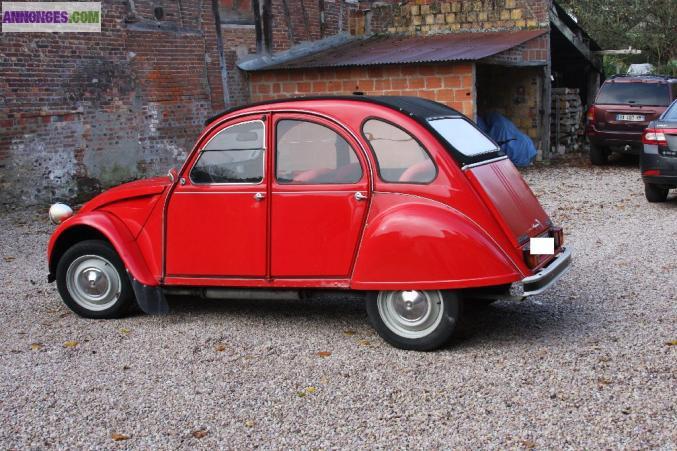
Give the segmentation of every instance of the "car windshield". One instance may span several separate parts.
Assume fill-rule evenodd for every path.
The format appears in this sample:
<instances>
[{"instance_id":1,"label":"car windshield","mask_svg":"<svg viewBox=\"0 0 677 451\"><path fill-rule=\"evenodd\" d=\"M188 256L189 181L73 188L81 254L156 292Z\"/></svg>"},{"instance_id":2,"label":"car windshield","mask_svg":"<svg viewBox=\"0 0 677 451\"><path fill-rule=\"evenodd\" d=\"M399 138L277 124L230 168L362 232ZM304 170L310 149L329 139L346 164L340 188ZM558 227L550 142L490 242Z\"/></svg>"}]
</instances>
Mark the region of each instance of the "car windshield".
<instances>
[{"instance_id":1,"label":"car windshield","mask_svg":"<svg viewBox=\"0 0 677 451\"><path fill-rule=\"evenodd\" d=\"M667 106L669 98L666 85L657 83L627 82L620 83L607 83L602 86L596 100L597 104L632 104L658 106Z\"/></svg>"},{"instance_id":2,"label":"car windshield","mask_svg":"<svg viewBox=\"0 0 677 451\"><path fill-rule=\"evenodd\" d=\"M467 157L472 157L487 153L498 151L497 145L486 136L470 122L462 118L452 118L432 119L427 122L453 147Z\"/></svg>"}]
</instances>

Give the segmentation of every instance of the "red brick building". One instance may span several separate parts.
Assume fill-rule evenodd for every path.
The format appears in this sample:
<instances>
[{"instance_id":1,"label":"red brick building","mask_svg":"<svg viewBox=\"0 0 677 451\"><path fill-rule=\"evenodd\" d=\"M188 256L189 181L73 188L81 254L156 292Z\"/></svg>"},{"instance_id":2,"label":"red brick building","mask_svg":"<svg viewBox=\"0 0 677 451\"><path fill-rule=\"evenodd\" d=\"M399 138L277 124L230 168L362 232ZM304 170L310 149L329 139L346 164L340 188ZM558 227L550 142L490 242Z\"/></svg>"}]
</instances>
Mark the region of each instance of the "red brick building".
<instances>
[{"instance_id":1,"label":"red brick building","mask_svg":"<svg viewBox=\"0 0 677 451\"><path fill-rule=\"evenodd\" d=\"M206 118L227 107L265 98L302 95L355 93L418 95L446 103L472 117L493 109L507 115L543 149L548 147L550 76L556 74L556 83L593 90L597 76L588 36L550 0L413 0L405 3L346 0L106 0L102 2L102 33L5 33L0 40L0 203L35 203L78 197L84 199L103 188L127 180L160 173L184 159Z\"/></svg>"}]
</instances>

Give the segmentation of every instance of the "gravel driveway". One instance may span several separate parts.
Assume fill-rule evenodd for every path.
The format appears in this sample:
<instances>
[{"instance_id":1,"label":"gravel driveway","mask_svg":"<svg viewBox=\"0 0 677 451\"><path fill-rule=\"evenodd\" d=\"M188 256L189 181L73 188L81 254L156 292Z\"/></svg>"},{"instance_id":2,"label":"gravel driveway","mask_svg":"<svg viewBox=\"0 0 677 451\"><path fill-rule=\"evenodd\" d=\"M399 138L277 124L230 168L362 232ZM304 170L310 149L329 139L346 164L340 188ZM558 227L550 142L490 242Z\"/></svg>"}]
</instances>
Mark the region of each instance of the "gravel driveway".
<instances>
[{"instance_id":1,"label":"gravel driveway","mask_svg":"<svg viewBox=\"0 0 677 451\"><path fill-rule=\"evenodd\" d=\"M55 286L46 283L45 250L50 231L45 210L3 210L0 220L0 448L158 448L169 449L262 447L267 448L655 448L677 448L677 197L664 204L647 204L637 168L626 164L599 169L572 163L527 170L525 176L555 221L565 226L566 240L575 246L575 265L554 289L523 303L500 303L468 313L463 335L445 350L434 353L403 352L384 344L368 325L362 301L339 299L316 302L171 300L172 314L164 317L136 316L121 320L96 321L77 318L60 301Z\"/></svg>"}]
</instances>

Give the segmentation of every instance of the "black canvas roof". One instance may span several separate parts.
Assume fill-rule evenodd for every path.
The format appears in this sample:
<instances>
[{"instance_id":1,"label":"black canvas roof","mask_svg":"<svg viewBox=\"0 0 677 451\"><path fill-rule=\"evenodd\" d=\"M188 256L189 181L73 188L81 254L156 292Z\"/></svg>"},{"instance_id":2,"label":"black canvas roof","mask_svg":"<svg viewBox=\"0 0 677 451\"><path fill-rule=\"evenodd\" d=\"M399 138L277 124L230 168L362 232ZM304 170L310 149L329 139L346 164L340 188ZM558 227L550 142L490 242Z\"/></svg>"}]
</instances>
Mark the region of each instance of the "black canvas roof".
<instances>
[{"instance_id":1,"label":"black canvas roof","mask_svg":"<svg viewBox=\"0 0 677 451\"><path fill-rule=\"evenodd\" d=\"M380 105L388 107L420 119L443 116L460 116L461 113L443 104L422 98L409 96L374 96L355 95L351 96L320 96L298 97L271 100L238 106L226 110L205 120L205 126L226 114L255 106L297 101L322 100L340 100L361 101Z\"/></svg>"}]
</instances>

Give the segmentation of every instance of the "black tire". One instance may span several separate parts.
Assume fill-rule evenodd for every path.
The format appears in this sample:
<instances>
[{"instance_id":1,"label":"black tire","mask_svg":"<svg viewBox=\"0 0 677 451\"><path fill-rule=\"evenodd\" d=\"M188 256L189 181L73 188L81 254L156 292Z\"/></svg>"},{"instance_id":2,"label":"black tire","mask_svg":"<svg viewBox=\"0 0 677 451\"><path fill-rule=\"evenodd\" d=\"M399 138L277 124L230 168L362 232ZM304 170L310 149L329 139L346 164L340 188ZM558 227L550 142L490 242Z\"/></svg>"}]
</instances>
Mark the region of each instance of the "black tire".
<instances>
[{"instance_id":1,"label":"black tire","mask_svg":"<svg viewBox=\"0 0 677 451\"><path fill-rule=\"evenodd\" d=\"M56 273L56 280L58 291L64 302L69 308L80 316L88 318L102 319L118 318L127 315L136 304L134 295L128 275L122 262L117 253L109 243L99 240L87 240L75 244L64 253L57 264ZM90 309L75 300L69 289L67 280L69 267L77 260L85 256L96 256L104 259L111 264L113 270L119 275L119 294L116 300L111 300L111 305L101 310Z\"/></svg>"},{"instance_id":2,"label":"black tire","mask_svg":"<svg viewBox=\"0 0 677 451\"><path fill-rule=\"evenodd\" d=\"M607 164L609 155L609 149L605 147L593 144L590 144L590 160L592 164L598 166Z\"/></svg>"},{"instance_id":3,"label":"black tire","mask_svg":"<svg viewBox=\"0 0 677 451\"><path fill-rule=\"evenodd\" d=\"M645 183L645 195L647 200L652 203L657 202L666 202L667 198L669 190L670 189L662 187L658 185Z\"/></svg>"},{"instance_id":4,"label":"black tire","mask_svg":"<svg viewBox=\"0 0 677 451\"><path fill-rule=\"evenodd\" d=\"M419 338L410 338L397 333L387 325L381 315L378 302L379 296L392 292L374 292L369 294L366 304L367 313L371 324L380 336L387 342L393 346L404 350L425 351L432 351L441 348L449 342L457 328L462 311L462 302L458 294L451 292L430 291L425 293L439 294L440 304L436 304L442 306L441 320L428 334Z\"/></svg>"}]
</instances>

